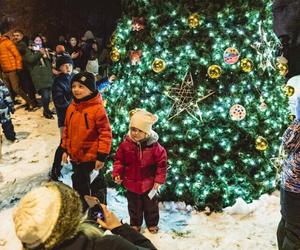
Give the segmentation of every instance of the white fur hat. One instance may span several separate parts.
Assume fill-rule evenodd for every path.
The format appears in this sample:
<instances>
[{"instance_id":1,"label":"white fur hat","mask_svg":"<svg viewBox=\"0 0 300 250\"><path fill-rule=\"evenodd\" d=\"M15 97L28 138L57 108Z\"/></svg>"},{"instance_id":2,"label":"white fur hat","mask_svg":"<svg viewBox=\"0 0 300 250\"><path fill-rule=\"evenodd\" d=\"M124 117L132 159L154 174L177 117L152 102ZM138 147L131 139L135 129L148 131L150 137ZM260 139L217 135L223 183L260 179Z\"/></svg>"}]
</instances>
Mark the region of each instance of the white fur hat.
<instances>
[{"instance_id":1,"label":"white fur hat","mask_svg":"<svg viewBox=\"0 0 300 250\"><path fill-rule=\"evenodd\" d=\"M152 129L152 125L156 123L158 119L159 118L155 115L145 110L141 109L135 109L131 111L130 112L130 128L133 127L134 127L144 132L149 135L151 134Z\"/></svg>"},{"instance_id":2,"label":"white fur hat","mask_svg":"<svg viewBox=\"0 0 300 250\"><path fill-rule=\"evenodd\" d=\"M72 237L76 234L78 226L82 217L82 208L80 199L77 193L65 185L53 182L49 182L42 186L34 189L28 193L21 199L14 212L13 217L15 225L16 234L27 250L28 249L33 249L43 245L43 249L51 249L60 244L65 240Z\"/></svg>"}]
</instances>

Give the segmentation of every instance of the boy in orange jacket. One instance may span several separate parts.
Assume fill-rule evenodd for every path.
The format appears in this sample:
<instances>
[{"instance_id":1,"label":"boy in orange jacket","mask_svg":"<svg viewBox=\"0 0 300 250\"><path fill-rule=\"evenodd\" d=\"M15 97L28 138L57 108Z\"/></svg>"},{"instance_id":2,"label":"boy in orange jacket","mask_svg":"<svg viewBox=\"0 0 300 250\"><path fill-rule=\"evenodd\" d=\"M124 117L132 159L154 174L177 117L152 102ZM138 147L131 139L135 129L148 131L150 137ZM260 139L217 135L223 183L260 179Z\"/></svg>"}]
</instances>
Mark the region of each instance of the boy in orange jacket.
<instances>
[{"instance_id":1,"label":"boy in orange jacket","mask_svg":"<svg viewBox=\"0 0 300 250\"><path fill-rule=\"evenodd\" d=\"M71 81L73 100L67 109L62 139L62 147L65 151L62 157L62 161L66 163L69 156L73 167L72 183L74 189L79 193L83 202L84 211L89 207L84 199L84 195L92 195L97 197L101 203L106 204L106 186L103 173L99 170L99 174L94 181L90 184L90 174L93 169L100 170L104 167L104 163L110 151L112 139L112 133L110 125L102 100L101 96L98 92L96 87L94 75L88 72L84 72L75 75Z\"/></svg>"}]
</instances>

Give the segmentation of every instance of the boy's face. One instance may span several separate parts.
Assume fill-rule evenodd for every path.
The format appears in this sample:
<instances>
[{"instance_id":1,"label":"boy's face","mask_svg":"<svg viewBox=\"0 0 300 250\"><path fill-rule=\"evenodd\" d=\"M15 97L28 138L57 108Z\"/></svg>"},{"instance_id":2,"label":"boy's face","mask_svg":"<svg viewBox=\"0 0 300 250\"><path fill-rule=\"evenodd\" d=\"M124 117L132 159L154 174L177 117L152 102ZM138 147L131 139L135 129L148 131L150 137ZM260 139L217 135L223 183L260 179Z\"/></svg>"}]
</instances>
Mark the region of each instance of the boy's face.
<instances>
[{"instance_id":1,"label":"boy's face","mask_svg":"<svg viewBox=\"0 0 300 250\"><path fill-rule=\"evenodd\" d=\"M84 85L79 82L75 81L74 81L72 85L72 92L75 98L77 99L81 99L92 94L92 91L89 89Z\"/></svg>"},{"instance_id":2,"label":"boy's face","mask_svg":"<svg viewBox=\"0 0 300 250\"><path fill-rule=\"evenodd\" d=\"M68 63L61 65L59 69L61 73L66 74L71 74L73 69L73 65Z\"/></svg>"},{"instance_id":3,"label":"boy's face","mask_svg":"<svg viewBox=\"0 0 300 250\"><path fill-rule=\"evenodd\" d=\"M148 135L144 132L134 127L131 127L130 130L130 134L131 138L135 139L134 140L138 142L139 141L144 140L147 136Z\"/></svg>"}]
</instances>

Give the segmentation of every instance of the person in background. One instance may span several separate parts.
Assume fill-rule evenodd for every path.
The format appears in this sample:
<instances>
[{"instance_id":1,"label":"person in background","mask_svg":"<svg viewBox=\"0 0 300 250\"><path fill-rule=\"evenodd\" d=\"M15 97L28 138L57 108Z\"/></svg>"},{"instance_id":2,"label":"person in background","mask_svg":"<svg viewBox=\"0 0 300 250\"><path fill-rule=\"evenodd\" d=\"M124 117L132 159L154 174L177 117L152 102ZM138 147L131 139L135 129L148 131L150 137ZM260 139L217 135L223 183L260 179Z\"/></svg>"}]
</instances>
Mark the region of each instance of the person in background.
<instances>
[{"instance_id":1,"label":"person in background","mask_svg":"<svg viewBox=\"0 0 300 250\"><path fill-rule=\"evenodd\" d=\"M15 94L19 95L25 100L27 107L29 111L33 110L34 106L29 96L25 93L21 87L20 80L17 72L23 69L22 58L17 48L14 43L5 36L4 35L4 31L0 24L0 67L2 72L2 76L4 81L9 89L13 100L14 100Z\"/></svg>"},{"instance_id":2,"label":"person in background","mask_svg":"<svg viewBox=\"0 0 300 250\"><path fill-rule=\"evenodd\" d=\"M75 36L71 36L68 41L68 46L67 44L66 50L70 55L74 63L74 69L79 72L83 70L82 61L81 56L82 58L82 52L79 46L78 45L77 39Z\"/></svg>"},{"instance_id":3,"label":"person in background","mask_svg":"<svg viewBox=\"0 0 300 250\"><path fill-rule=\"evenodd\" d=\"M126 196L128 201L128 208L130 219L130 224L135 230L140 231L145 216L146 225L150 233L158 233L159 211L157 196L149 197L150 192L156 192L165 181L167 168L167 156L166 151L158 142L158 135L152 130L152 126L158 119L156 115L141 109L136 109L130 112L130 117L129 132L117 150L113 166L112 179L118 184L123 184L127 192Z\"/></svg>"},{"instance_id":4,"label":"person in background","mask_svg":"<svg viewBox=\"0 0 300 250\"><path fill-rule=\"evenodd\" d=\"M128 224L122 224L115 214L107 209L105 205L101 205L103 213L103 219L98 218L98 222L104 228L111 231L114 235L104 235L100 229L85 221L82 212L81 202L78 194L71 188L61 183L49 182L41 186L35 188L26 194L20 201L16 207L13 214L13 219L16 235L26 250L128 250L147 250L145 249L155 250L156 248L146 237L130 228Z\"/></svg>"},{"instance_id":5,"label":"person in background","mask_svg":"<svg viewBox=\"0 0 300 250\"><path fill-rule=\"evenodd\" d=\"M62 133L64 126L65 117L67 109L70 104L72 100L71 81L73 74L72 72L73 68L73 62L70 56L64 55L57 58L56 63L56 70L60 73L55 77L52 89L52 95L55 108L58 120L58 126L60 130L60 134L62 137ZM51 170L49 176L51 180L57 181L61 173L62 166L61 161L64 151L60 144L55 153L54 159Z\"/></svg>"},{"instance_id":6,"label":"person in background","mask_svg":"<svg viewBox=\"0 0 300 250\"><path fill-rule=\"evenodd\" d=\"M3 81L0 79L0 121L2 126L3 132L6 138L7 139L13 142L16 138L16 135L12 121L11 116L14 112L14 104L10 96L10 93L8 89L5 85Z\"/></svg>"},{"instance_id":7,"label":"person in background","mask_svg":"<svg viewBox=\"0 0 300 250\"><path fill-rule=\"evenodd\" d=\"M273 14L273 28L275 33L281 42L281 52L288 61L288 73L286 76L288 79L296 75L300 75L300 0L274 0L272 8Z\"/></svg>"},{"instance_id":8,"label":"person in background","mask_svg":"<svg viewBox=\"0 0 300 250\"><path fill-rule=\"evenodd\" d=\"M287 154L287 158L283 162L281 177L280 197L281 213L281 219L278 226L277 232L278 250L293 250L300 249L300 175L299 177L300 168L300 99L298 96L296 106L296 118L283 134L282 141L283 149Z\"/></svg>"},{"instance_id":9,"label":"person in background","mask_svg":"<svg viewBox=\"0 0 300 250\"><path fill-rule=\"evenodd\" d=\"M49 107L51 99L51 90L53 82L52 65L51 66L52 61L51 57L47 50L43 46L42 38L38 36L34 37L34 42L30 48L24 56L24 61L29 69L35 88L40 96L41 94L41 99L43 107L43 116L48 119L54 119L53 114Z\"/></svg>"},{"instance_id":10,"label":"person in background","mask_svg":"<svg viewBox=\"0 0 300 250\"><path fill-rule=\"evenodd\" d=\"M23 69L18 72L19 77L21 82L22 88L30 98L34 108L38 106L38 104L35 96L36 92L33 82L31 78L30 72L26 65L27 64L23 62ZM15 30L13 33L13 40L18 50L19 51L23 61L24 61L24 57L29 46L28 41L29 39L25 37L23 32L20 30Z\"/></svg>"}]
</instances>

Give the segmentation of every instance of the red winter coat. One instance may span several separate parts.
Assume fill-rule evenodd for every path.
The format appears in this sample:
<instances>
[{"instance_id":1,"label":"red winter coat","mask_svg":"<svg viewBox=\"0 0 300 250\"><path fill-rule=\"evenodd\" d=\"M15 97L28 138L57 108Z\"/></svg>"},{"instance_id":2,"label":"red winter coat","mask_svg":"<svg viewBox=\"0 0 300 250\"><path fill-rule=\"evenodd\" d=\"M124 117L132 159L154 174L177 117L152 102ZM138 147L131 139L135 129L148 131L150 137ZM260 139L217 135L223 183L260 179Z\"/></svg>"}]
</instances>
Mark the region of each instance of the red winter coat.
<instances>
[{"instance_id":1,"label":"red winter coat","mask_svg":"<svg viewBox=\"0 0 300 250\"><path fill-rule=\"evenodd\" d=\"M62 139L62 146L68 153L71 157L71 160L79 163L99 160L103 162L110 151L112 139L112 134L110 124L105 110L102 101L101 95L96 93L87 100L79 102L73 101L69 106L66 113L65 124Z\"/></svg>"},{"instance_id":2,"label":"red winter coat","mask_svg":"<svg viewBox=\"0 0 300 250\"><path fill-rule=\"evenodd\" d=\"M167 161L167 157L166 150L157 142L157 138L151 138L141 145L138 144L131 140L128 135L120 145L115 156L115 160L113 166L113 170L112 174L113 178L119 175L125 188L130 191L138 194L142 194L148 191L153 187L154 183L164 184L166 177Z\"/></svg>"}]
</instances>

